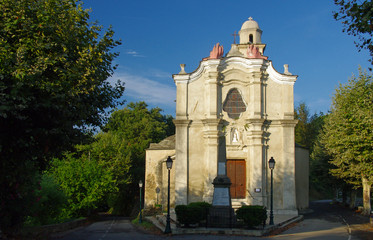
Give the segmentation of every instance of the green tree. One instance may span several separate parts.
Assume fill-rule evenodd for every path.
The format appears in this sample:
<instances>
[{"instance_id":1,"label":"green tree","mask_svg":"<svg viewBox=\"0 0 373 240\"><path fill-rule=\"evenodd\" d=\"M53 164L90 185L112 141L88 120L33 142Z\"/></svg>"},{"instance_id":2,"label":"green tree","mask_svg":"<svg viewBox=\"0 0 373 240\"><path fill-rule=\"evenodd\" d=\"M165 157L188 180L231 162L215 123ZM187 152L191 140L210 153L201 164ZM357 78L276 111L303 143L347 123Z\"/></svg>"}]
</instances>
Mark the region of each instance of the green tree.
<instances>
[{"instance_id":1,"label":"green tree","mask_svg":"<svg viewBox=\"0 0 373 240\"><path fill-rule=\"evenodd\" d=\"M298 120L298 122L295 128L295 142L300 145L309 149L312 144L310 137L311 133L310 124L310 118L309 109L306 104L302 101L295 109L294 114L294 118Z\"/></svg>"},{"instance_id":2,"label":"green tree","mask_svg":"<svg viewBox=\"0 0 373 240\"><path fill-rule=\"evenodd\" d=\"M35 191L37 197L35 202L32 207L31 216L28 216L25 224L33 226L38 225L44 225L57 223L61 222L66 221L66 218L61 214L67 203L67 199L63 191L62 192L59 185L54 178L47 174L43 174L40 179L40 183L38 187Z\"/></svg>"},{"instance_id":3,"label":"green tree","mask_svg":"<svg viewBox=\"0 0 373 240\"><path fill-rule=\"evenodd\" d=\"M117 55L111 49L121 43L113 39L114 31L110 28L103 32L103 28L95 23L89 23L89 11L83 10L82 4L76 0L0 0L0 159L0 226L3 232L9 232L14 227L18 226L27 210L30 203L25 196L31 196L30 190L34 187L28 187L35 175L35 172L46 167L48 160L87 138L92 128L104 124L107 116L107 108L115 107L124 90L123 84L119 83L113 86L105 80L113 74L115 67L111 63Z\"/></svg>"},{"instance_id":4,"label":"green tree","mask_svg":"<svg viewBox=\"0 0 373 240\"><path fill-rule=\"evenodd\" d=\"M103 161L109 164L117 165L116 170L116 175L119 182L119 191L117 195L111 196L110 204L115 212L128 214L133 207L134 199L138 194L138 181L144 179L145 167L145 150L149 147L150 143L155 143L175 133L175 127L172 121L172 116L162 115L160 108L156 108L148 109L146 102L138 102L136 103L130 103L123 109L113 112L108 122L103 129L103 133L97 136L97 142L92 145L92 155L97 156ZM113 149L108 152L108 148Z\"/></svg>"},{"instance_id":5,"label":"green tree","mask_svg":"<svg viewBox=\"0 0 373 240\"><path fill-rule=\"evenodd\" d=\"M303 101L294 109L294 118L298 120L298 122L295 128L295 139L296 143L311 150L310 153L312 153L314 145L318 137L319 132L322 128L324 115L321 111L318 115L317 113L310 115L308 106Z\"/></svg>"},{"instance_id":6,"label":"green tree","mask_svg":"<svg viewBox=\"0 0 373 240\"><path fill-rule=\"evenodd\" d=\"M339 179L332 175L329 171L335 167L330 162L331 158L321 141L322 132L322 128L321 128L318 136L313 144L312 152L310 154L310 187L311 195L316 198L320 199L327 199L336 197L336 191L343 190L344 196L346 196L346 185L343 180ZM318 122L323 122L327 115L319 116Z\"/></svg>"},{"instance_id":7,"label":"green tree","mask_svg":"<svg viewBox=\"0 0 373 240\"><path fill-rule=\"evenodd\" d=\"M335 190L340 187L340 184L329 172L332 165L328 161L331 159L320 142L320 133L324 124L325 115L322 113L310 115L308 106L302 101L295 109L294 115L298 122L295 128L295 137L296 143L309 149L310 155L310 197L316 199L328 197L334 197Z\"/></svg>"},{"instance_id":8,"label":"green tree","mask_svg":"<svg viewBox=\"0 0 373 240\"><path fill-rule=\"evenodd\" d=\"M123 109L115 111L112 113L107 124L103 127L103 131L99 133L95 136L95 141L90 144L77 146L77 150L82 157L86 159L91 159L100 163L103 168L110 170L114 177L118 190L110 193L107 197L108 204L113 213L129 215L134 206L137 202L138 190L138 181L144 179L145 159L145 150L149 147L150 143L158 142L170 135L174 134L175 130L171 116L166 116L161 114L161 109L157 108L149 109L145 102L139 102L137 103L130 103Z\"/></svg>"},{"instance_id":9,"label":"green tree","mask_svg":"<svg viewBox=\"0 0 373 240\"><path fill-rule=\"evenodd\" d=\"M106 196L111 193L117 191L117 184L112 169L107 167L104 163L93 159L83 157L76 157L71 153L66 153L64 158L60 159L54 159L50 168L46 175L52 177L56 180L67 197L68 205L63 211L64 217L74 217L87 216L106 204Z\"/></svg>"},{"instance_id":10,"label":"green tree","mask_svg":"<svg viewBox=\"0 0 373 240\"><path fill-rule=\"evenodd\" d=\"M348 0L334 0L335 4L339 7L339 12L334 12L334 18L341 21L344 26L343 31L348 33L349 35L358 36L359 42L355 42L355 43L359 50L364 49L368 49L372 58L371 57L370 61L373 65L373 44L372 40L373 32L373 10L373 4L371 0L366 0L362 1L354 0L346 1Z\"/></svg>"},{"instance_id":11,"label":"green tree","mask_svg":"<svg viewBox=\"0 0 373 240\"><path fill-rule=\"evenodd\" d=\"M322 141L329 154L332 158L331 163L336 167L330 171L335 176L344 179L346 182L360 186L363 185L363 191L364 213L369 214L371 209L370 202L370 188L373 181L373 91L373 78L371 73L359 69L359 77L354 76L345 84L340 84L334 95L331 111L325 121L324 132Z\"/></svg>"}]
</instances>

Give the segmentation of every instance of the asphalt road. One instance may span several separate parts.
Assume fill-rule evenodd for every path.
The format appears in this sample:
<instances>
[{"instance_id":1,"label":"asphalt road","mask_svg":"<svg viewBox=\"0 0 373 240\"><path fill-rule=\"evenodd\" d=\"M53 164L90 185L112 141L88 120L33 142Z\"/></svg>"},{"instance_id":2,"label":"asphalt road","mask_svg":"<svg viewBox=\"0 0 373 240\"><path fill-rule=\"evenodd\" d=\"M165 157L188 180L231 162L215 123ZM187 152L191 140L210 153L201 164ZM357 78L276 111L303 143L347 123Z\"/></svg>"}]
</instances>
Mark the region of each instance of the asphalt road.
<instances>
[{"instance_id":1,"label":"asphalt road","mask_svg":"<svg viewBox=\"0 0 373 240\"><path fill-rule=\"evenodd\" d=\"M160 233L151 233L140 230L134 227L127 218L118 218L97 222L85 227L79 228L54 237L53 239L70 240L110 240L129 239L133 240L142 239L149 240L160 239L179 240L183 239L204 240L226 240L231 239L235 240L252 239L288 239L295 240L302 239L335 240L339 239L348 240L373 240L373 228L369 228L369 219L358 215L349 209L339 205L333 205L325 201L311 203L310 207L314 212L306 215L302 222L292 225L292 227L278 234L260 238L255 237L237 236L207 235L174 235L166 236Z\"/></svg>"}]
</instances>

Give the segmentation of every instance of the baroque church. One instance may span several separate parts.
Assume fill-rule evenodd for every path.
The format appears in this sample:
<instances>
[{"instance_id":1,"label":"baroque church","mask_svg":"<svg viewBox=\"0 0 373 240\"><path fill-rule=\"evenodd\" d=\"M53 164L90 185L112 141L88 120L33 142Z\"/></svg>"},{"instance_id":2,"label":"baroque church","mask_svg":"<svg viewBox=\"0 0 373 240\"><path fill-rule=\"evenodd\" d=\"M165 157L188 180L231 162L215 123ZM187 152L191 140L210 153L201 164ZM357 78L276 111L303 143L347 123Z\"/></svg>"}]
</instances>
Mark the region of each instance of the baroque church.
<instances>
[{"instance_id":1,"label":"baroque church","mask_svg":"<svg viewBox=\"0 0 373 240\"><path fill-rule=\"evenodd\" d=\"M261 40L262 32L257 22L250 17L242 26L239 32L239 43L233 43L228 53L224 55L223 46L216 44L208 57L202 59L197 69L190 73L185 72L185 65L181 64L181 71L173 76L177 90L175 127L176 125L176 134L156 144L151 144L146 153L145 190L145 209L150 209L157 205L167 206L168 171L165 162L169 155L174 160L171 171L171 209L177 205L200 201L212 202L214 190L213 181L222 165L231 181L230 191L232 206L236 208L242 205L260 205L270 207L270 171L268 161L272 156L276 162L273 172L273 205L275 214L298 214L298 210L308 208L308 174L309 167L308 150L295 145L294 129L297 123L294 119L294 85L298 77L290 73L285 63L283 73L278 72L264 54L266 46Z\"/></svg>"}]
</instances>

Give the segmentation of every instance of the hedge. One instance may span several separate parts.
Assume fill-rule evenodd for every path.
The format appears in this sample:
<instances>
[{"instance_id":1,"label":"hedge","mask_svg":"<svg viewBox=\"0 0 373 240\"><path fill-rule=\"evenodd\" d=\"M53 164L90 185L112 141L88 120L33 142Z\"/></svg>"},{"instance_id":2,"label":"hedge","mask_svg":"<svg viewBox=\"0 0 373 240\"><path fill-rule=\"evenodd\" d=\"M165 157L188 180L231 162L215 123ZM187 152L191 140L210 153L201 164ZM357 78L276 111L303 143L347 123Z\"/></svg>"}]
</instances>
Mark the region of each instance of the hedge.
<instances>
[{"instance_id":1,"label":"hedge","mask_svg":"<svg viewBox=\"0 0 373 240\"><path fill-rule=\"evenodd\" d=\"M263 224L264 225L267 218L267 212L265 206L253 205L251 206L243 206L241 207L236 211L237 219L243 220L244 223L250 228Z\"/></svg>"},{"instance_id":2,"label":"hedge","mask_svg":"<svg viewBox=\"0 0 373 240\"><path fill-rule=\"evenodd\" d=\"M206 220L208 210L211 206L211 204L204 202L194 202L187 205L178 205L175 207L175 211L177 216L177 219L180 224L185 224L183 225L188 226L191 224L197 224L201 222L202 221Z\"/></svg>"}]
</instances>

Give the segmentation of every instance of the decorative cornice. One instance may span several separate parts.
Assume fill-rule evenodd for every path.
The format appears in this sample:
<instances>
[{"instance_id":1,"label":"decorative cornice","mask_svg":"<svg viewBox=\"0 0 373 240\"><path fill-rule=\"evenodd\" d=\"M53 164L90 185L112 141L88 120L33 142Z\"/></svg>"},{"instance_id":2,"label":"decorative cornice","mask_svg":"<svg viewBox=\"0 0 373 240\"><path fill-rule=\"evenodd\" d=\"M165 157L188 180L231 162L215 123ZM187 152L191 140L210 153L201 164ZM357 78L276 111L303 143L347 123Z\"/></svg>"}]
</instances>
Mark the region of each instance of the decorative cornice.
<instances>
[{"instance_id":1,"label":"decorative cornice","mask_svg":"<svg viewBox=\"0 0 373 240\"><path fill-rule=\"evenodd\" d=\"M291 127L295 126L298 122L298 120L288 119L274 119L276 120L271 120L271 126L286 126Z\"/></svg>"},{"instance_id":2,"label":"decorative cornice","mask_svg":"<svg viewBox=\"0 0 373 240\"><path fill-rule=\"evenodd\" d=\"M205 60L200 62L200 64L197 69L193 72L188 74L174 74L173 77L175 84L182 83L190 83L200 78L204 71L208 71L212 69L214 70L218 67L222 69L226 68L228 64L229 65L238 65L246 69L259 69L267 67L266 60L262 59L249 59L241 57L228 57L221 59L211 59Z\"/></svg>"},{"instance_id":3,"label":"decorative cornice","mask_svg":"<svg viewBox=\"0 0 373 240\"><path fill-rule=\"evenodd\" d=\"M256 69L261 68L266 66L266 61L263 59L250 59L242 57L227 57L222 60L221 65L220 67L225 68L226 68L227 65L238 65L243 67L246 69Z\"/></svg>"},{"instance_id":4,"label":"decorative cornice","mask_svg":"<svg viewBox=\"0 0 373 240\"><path fill-rule=\"evenodd\" d=\"M296 81L298 76L296 75L281 74L274 69L272 62L264 59L250 59L242 57L228 57L221 59L210 59L201 61L199 66L194 72L187 74L174 74L173 76L175 83L190 83L200 78L203 72L211 70L222 69L226 69L228 65L236 65L240 66L249 71L260 69L265 70L271 79L275 82L282 84L294 85L295 81Z\"/></svg>"},{"instance_id":5,"label":"decorative cornice","mask_svg":"<svg viewBox=\"0 0 373 240\"><path fill-rule=\"evenodd\" d=\"M296 81L298 76L296 75L290 75L282 74L276 71L273 66L271 61L269 61L269 64L266 70L269 75L269 78L276 82L280 84L283 84L294 85L295 81Z\"/></svg>"},{"instance_id":6,"label":"decorative cornice","mask_svg":"<svg viewBox=\"0 0 373 240\"><path fill-rule=\"evenodd\" d=\"M175 126L179 126L183 127L184 125L184 127L189 125L192 121L193 120L181 119L173 119L173 124L174 122Z\"/></svg>"},{"instance_id":7,"label":"decorative cornice","mask_svg":"<svg viewBox=\"0 0 373 240\"><path fill-rule=\"evenodd\" d=\"M222 119L220 118L213 118L211 119L203 119L201 120L204 125L207 126L217 126L222 123Z\"/></svg>"}]
</instances>

